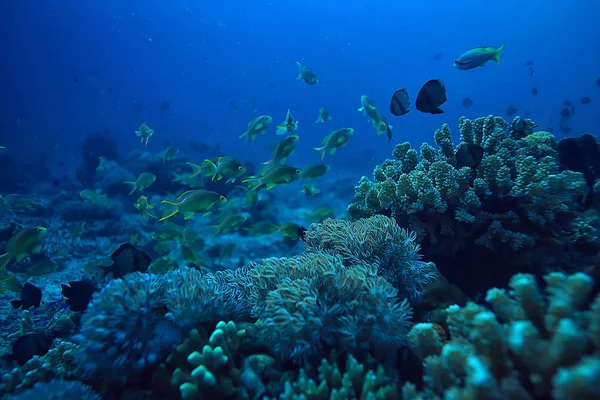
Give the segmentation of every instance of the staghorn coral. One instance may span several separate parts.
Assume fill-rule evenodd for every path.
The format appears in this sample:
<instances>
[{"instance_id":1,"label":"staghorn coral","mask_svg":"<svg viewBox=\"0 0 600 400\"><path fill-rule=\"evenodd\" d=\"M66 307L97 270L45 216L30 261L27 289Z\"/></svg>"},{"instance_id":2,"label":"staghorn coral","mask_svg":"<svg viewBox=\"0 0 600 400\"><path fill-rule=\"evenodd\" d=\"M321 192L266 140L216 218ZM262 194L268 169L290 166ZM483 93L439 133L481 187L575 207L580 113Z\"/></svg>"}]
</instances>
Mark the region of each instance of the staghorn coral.
<instances>
[{"instance_id":1,"label":"staghorn coral","mask_svg":"<svg viewBox=\"0 0 600 400\"><path fill-rule=\"evenodd\" d=\"M344 265L349 266L368 263L376 266L377 273L395 286L403 296L415 300L419 298L424 288L431 282L437 278L437 270L435 264L421 261L420 247L415 241L417 235L399 227L394 219L380 215L352 222L341 220L328 219L319 224L312 224L304 236L306 253L321 252L342 256Z\"/></svg>"},{"instance_id":2,"label":"staghorn coral","mask_svg":"<svg viewBox=\"0 0 600 400\"><path fill-rule=\"evenodd\" d=\"M280 394L279 399L286 400L304 399L309 400L329 399L346 400L356 399L367 400L387 399L392 400L401 398L400 394L393 379L388 375L380 364L376 370L366 369L364 365L358 362L353 356L349 355L346 362L345 368L341 368L335 363L323 359L318 369L318 374L312 374L305 369L301 369L298 378L293 381L286 381L284 391Z\"/></svg>"},{"instance_id":3,"label":"staghorn coral","mask_svg":"<svg viewBox=\"0 0 600 400\"><path fill-rule=\"evenodd\" d=\"M581 173L559 170L556 138L547 132L533 132L533 122L517 117L510 125L501 118L491 116L471 120L461 117L459 121L461 143L480 145L484 150L484 157L476 170L466 167L458 168L449 127L445 125L433 135L439 150L427 144L422 144L418 163L414 162L414 152L409 143L398 144L393 152L394 159L386 161L374 169L374 182L363 176L355 189L355 199L348 207L348 212L355 219L381 214L394 218L401 227L414 231L426 257L435 262L445 276L459 260L474 260L465 270L465 274L476 274L482 264L490 265L485 271L504 269L501 277L490 276L489 281L503 279L520 270L528 270L541 264L547 268L563 262L565 250L573 249L575 240L568 237L576 211L581 209L577 199L585 192L585 182Z\"/></svg>"},{"instance_id":4,"label":"staghorn coral","mask_svg":"<svg viewBox=\"0 0 600 400\"><path fill-rule=\"evenodd\" d=\"M509 284L510 291L494 288L487 292L486 300L491 304L493 312L471 302L463 308L451 305L446 311L451 340L444 345L431 324L417 323L408 335L410 345L425 363L424 392L418 394L413 384L406 384L403 389L404 399L429 399L449 398L468 399L515 399L552 398L560 400L599 398L600 388L597 383L600 378L600 294L585 308L594 283L588 275L581 273L570 275L551 273L543 277L546 283L545 296L541 292L533 275L525 274L514 275Z\"/></svg>"},{"instance_id":5,"label":"staghorn coral","mask_svg":"<svg viewBox=\"0 0 600 400\"><path fill-rule=\"evenodd\" d=\"M405 300L400 303L397 290L382 277L377 275L376 266L368 264L356 264L346 268L341 257L322 253L310 253L291 258L269 259L248 265L248 272L254 282L250 300L253 317L262 320L263 334L266 342L278 356L298 362L320 356L325 348L339 348L345 351L372 351L381 357L393 356L389 350L403 345L412 312L409 303Z\"/></svg>"}]
</instances>

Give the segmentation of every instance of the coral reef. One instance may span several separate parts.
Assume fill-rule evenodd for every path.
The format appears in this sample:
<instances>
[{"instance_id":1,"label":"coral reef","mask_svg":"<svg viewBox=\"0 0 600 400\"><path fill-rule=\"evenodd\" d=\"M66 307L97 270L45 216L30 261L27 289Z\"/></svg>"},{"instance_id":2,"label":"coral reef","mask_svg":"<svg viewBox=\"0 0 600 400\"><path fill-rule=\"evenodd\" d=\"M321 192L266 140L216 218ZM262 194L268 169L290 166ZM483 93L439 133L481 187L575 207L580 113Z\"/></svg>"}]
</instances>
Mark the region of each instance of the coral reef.
<instances>
[{"instance_id":1,"label":"coral reef","mask_svg":"<svg viewBox=\"0 0 600 400\"><path fill-rule=\"evenodd\" d=\"M459 167L449 127L446 124L433 135L439 150L425 143L421 146L420 155L407 142L396 145L393 153L394 159L388 160L374 169L374 182L363 176L356 188L355 199L347 208L352 217L359 218L380 214L391 216L403 227L416 232L426 257L436 263L441 272L450 279L468 281L467 276L478 276L479 285L469 292L476 292L508 277L517 271L530 271L540 267L551 268L564 261L564 252L573 249L573 242L564 234L570 232L575 212L581 209L578 199L584 192L586 184L581 173L567 171L560 172L556 140L549 132L533 132L534 123L517 117L510 125L501 118L491 116L471 121L461 116L459 122L461 144L473 144L481 146L485 154L477 168ZM452 266L460 262L463 266L460 273ZM486 265L485 274L481 274L481 265ZM469 265L464 267L464 260L470 260Z\"/></svg>"},{"instance_id":2,"label":"coral reef","mask_svg":"<svg viewBox=\"0 0 600 400\"><path fill-rule=\"evenodd\" d=\"M88 387L78 381L69 381L58 379L47 382L39 382L32 388L9 398L12 400L28 400L32 399L45 400L99 400L102 398L96 394Z\"/></svg>"},{"instance_id":3,"label":"coral reef","mask_svg":"<svg viewBox=\"0 0 600 400\"><path fill-rule=\"evenodd\" d=\"M259 263L251 263L246 267L253 281L249 298L253 316L262 321L264 340L278 356L284 359L292 359L298 363L321 356L326 349L337 348L344 351L357 352L371 351L383 358L394 357L388 349L400 347L404 342L412 311L408 302L398 297L398 291L382 277L378 275L376 266L371 264L356 264L346 268L341 257L322 253L309 253L292 258L267 259Z\"/></svg>"},{"instance_id":4,"label":"coral reef","mask_svg":"<svg viewBox=\"0 0 600 400\"><path fill-rule=\"evenodd\" d=\"M382 215L372 217L352 222L341 220L328 219L319 224L313 224L305 234L305 252L324 252L342 256L344 265L349 266L368 263L375 265L378 273L397 288L402 296L417 300L426 286L437 278L437 270L433 263L420 261L421 257L419 253L420 247L416 242L416 235L399 227L393 219Z\"/></svg>"},{"instance_id":5,"label":"coral reef","mask_svg":"<svg viewBox=\"0 0 600 400\"><path fill-rule=\"evenodd\" d=\"M553 398L558 400L599 398L600 392L598 384L600 377L600 294L586 307L594 282L588 275L581 273L566 275L562 273L549 273L544 278L546 285L544 297L533 275L519 273L511 278L509 292L495 288L488 291L486 298L494 312L471 302L462 308L455 305L446 309L450 340L445 344L432 323L417 323L408 334L409 344L425 363L424 391L419 394L413 384L406 384L403 389L404 399L472 398L491 399L509 398L514 399Z\"/></svg>"}]
</instances>

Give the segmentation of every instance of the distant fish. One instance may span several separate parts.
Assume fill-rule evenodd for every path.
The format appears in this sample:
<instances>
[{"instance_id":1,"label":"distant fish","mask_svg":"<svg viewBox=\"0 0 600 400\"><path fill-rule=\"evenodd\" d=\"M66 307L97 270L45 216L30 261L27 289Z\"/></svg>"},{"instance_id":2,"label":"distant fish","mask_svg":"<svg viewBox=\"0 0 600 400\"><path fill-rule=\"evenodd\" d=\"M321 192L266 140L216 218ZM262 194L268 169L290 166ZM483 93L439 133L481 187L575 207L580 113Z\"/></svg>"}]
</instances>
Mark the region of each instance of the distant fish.
<instances>
[{"instance_id":1,"label":"distant fish","mask_svg":"<svg viewBox=\"0 0 600 400\"><path fill-rule=\"evenodd\" d=\"M390 110L393 115L397 116L401 116L408 113L410 104L408 92L406 88L401 89L396 91L393 95L390 102Z\"/></svg>"},{"instance_id":2,"label":"distant fish","mask_svg":"<svg viewBox=\"0 0 600 400\"><path fill-rule=\"evenodd\" d=\"M469 97L465 97L462 101L461 103L463 107L468 108L470 108L474 103L474 101Z\"/></svg>"},{"instance_id":3,"label":"distant fish","mask_svg":"<svg viewBox=\"0 0 600 400\"><path fill-rule=\"evenodd\" d=\"M439 53L434 53L432 57L433 60L437 60L436 61L441 59L442 57L442 53L441 53L437 52Z\"/></svg>"},{"instance_id":4,"label":"distant fish","mask_svg":"<svg viewBox=\"0 0 600 400\"><path fill-rule=\"evenodd\" d=\"M12 345L12 353L5 358L10 361L15 361L22 366L35 356L43 356L47 354L52 345L54 339L52 334L38 333L29 333L18 338Z\"/></svg>"},{"instance_id":5,"label":"distant fish","mask_svg":"<svg viewBox=\"0 0 600 400\"><path fill-rule=\"evenodd\" d=\"M568 119L561 119L560 124L559 122L559 127L561 131L561 132L566 134L570 133L572 129L571 128L568 122Z\"/></svg>"},{"instance_id":6,"label":"distant fish","mask_svg":"<svg viewBox=\"0 0 600 400\"><path fill-rule=\"evenodd\" d=\"M299 73L297 77L297 80L301 80L308 84L309 85L316 85L318 82L318 78L311 68L307 66L303 66L300 62L297 62L298 67L299 69Z\"/></svg>"},{"instance_id":7,"label":"distant fish","mask_svg":"<svg viewBox=\"0 0 600 400\"><path fill-rule=\"evenodd\" d=\"M591 98L586 96L582 98L581 101L582 104L586 105L591 103Z\"/></svg>"},{"instance_id":8,"label":"distant fish","mask_svg":"<svg viewBox=\"0 0 600 400\"><path fill-rule=\"evenodd\" d=\"M599 77L596 82L598 87L600 87L600 77Z\"/></svg>"},{"instance_id":9,"label":"distant fish","mask_svg":"<svg viewBox=\"0 0 600 400\"><path fill-rule=\"evenodd\" d=\"M139 112L142 112L146 110L146 107L141 103L139 103L135 102L134 105L135 110Z\"/></svg>"},{"instance_id":10,"label":"distant fish","mask_svg":"<svg viewBox=\"0 0 600 400\"><path fill-rule=\"evenodd\" d=\"M112 273L114 278L120 278L130 273L137 272L145 272L150 264L152 260L145 252L128 243L123 243L118 249L114 251L110 257L114 264L104 267L104 271L106 275Z\"/></svg>"},{"instance_id":11,"label":"distant fish","mask_svg":"<svg viewBox=\"0 0 600 400\"><path fill-rule=\"evenodd\" d=\"M416 109L424 113L437 114L445 113L439 107L447 101L446 90L444 83L441 79L432 79L425 83L418 93L416 103Z\"/></svg>"},{"instance_id":12,"label":"distant fish","mask_svg":"<svg viewBox=\"0 0 600 400\"><path fill-rule=\"evenodd\" d=\"M532 76L530 77L534 76L534 71L533 67L530 67L528 72L529 76Z\"/></svg>"},{"instance_id":13,"label":"distant fish","mask_svg":"<svg viewBox=\"0 0 600 400\"><path fill-rule=\"evenodd\" d=\"M526 66L530 66L529 67L534 65L535 61L534 63L534 60L527 60L524 65Z\"/></svg>"},{"instance_id":14,"label":"distant fish","mask_svg":"<svg viewBox=\"0 0 600 400\"><path fill-rule=\"evenodd\" d=\"M506 115L510 117L515 116L517 112L517 108L516 108L513 106L509 106L506 111Z\"/></svg>"},{"instance_id":15,"label":"distant fish","mask_svg":"<svg viewBox=\"0 0 600 400\"><path fill-rule=\"evenodd\" d=\"M571 107L573 105L572 101L568 100L564 100L566 101L563 101L563 105L566 107Z\"/></svg>"},{"instance_id":16,"label":"distant fish","mask_svg":"<svg viewBox=\"0 0 600 400\"><path fill-rule=\"evenodd\" d=\"M504 44L498 48L491 46L478 47L467 51L458 57L454 63L454 67L460 70L468 70L484 66L489 61L495 60L498 66L501 64L501 56L504 49Z\"/></svg>"},{"instance_id":17,"label":"distant fish","mask_svg":"<svg viewBox=\"0 0 600 400\"><path fill-rule=\"evenodd\" d=\"M537 95L538 93L538 89L535 87L534 86L531 90L531 91L533 95Z\"/></svg>"},{"instance_id":18,"label":"distant fish","mask_svg":"<svg viewBox=\"0 0 600 400\"><path fill-rule=\"evenodd\" d=\"M25 310L32 307L39 308L41 301L42 293L41 289L27 282L26 282L22 288L20 296L20 300L13 300L10 302L14 309L21 307Z\"/></svg>"},{"instance_id":19,"label":"distant fish","mask_svg":"<svg viewBox=\"0 0 600 400\"><path fill-rule=\"evenodd\" d=\"M67 285L61 284L61 294L67 298L66 303L72 311L81 312L85 311L94 293L98 291L98 288L89 281L70 281Z\"/></svg>"},{"instance_id":20,"label":"distant fish","mask_svg":"<svg viewBox=\"0 0 600 400\"><path fill-rule=\"evenodd\" d=\"M573 114L569 108L563 108L560 113L562 118L565 119L566 119L570 118Z\"/></svg>"},{"instance_id":21,"label":"distant fish","mask_svg":"<svg viewBox=\"0 0 600 400\"><path fill-rule=\"evenodd\" d=\"M462 143L457 149L455 153L455 157L457 162L457 168L468 167L473 168L477 168L482 160L484 153L484 149L480 146L476 144L472 143Z\"/></svg>"},{"instance_id":22,"label":"distant fish","mask_svg":"<svg viewBox=\"0 0 600 400\"><path fill-rule=\"evenodd\" d=\"M163 113L164 112L169 111L171 108L171 103L167 101L163 101L162 103L161 101L160 107Z\"/></svg>"}]
</instances>

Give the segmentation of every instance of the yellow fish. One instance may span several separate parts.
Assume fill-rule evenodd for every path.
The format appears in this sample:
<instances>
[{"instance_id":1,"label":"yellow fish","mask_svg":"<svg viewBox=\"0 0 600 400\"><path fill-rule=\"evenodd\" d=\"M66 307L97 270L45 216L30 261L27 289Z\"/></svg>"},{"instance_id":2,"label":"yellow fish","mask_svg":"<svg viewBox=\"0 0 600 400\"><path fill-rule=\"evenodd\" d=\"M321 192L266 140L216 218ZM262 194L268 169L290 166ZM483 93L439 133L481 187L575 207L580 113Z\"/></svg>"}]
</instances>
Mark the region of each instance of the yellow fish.
<instances>
[{"instance_id":1,"label":"yellow fish","mask_svg":"<svg viewBox=\"0 0 600 400\"><path fill-rule=\"evenodd\" d=\"M239 138L244 138L247 143L249 139L253 140L259 135L265 133L272 121L272 117L266 115L262 115L255 118L248 123L248 128L246 132L239 136Z\"/></svg>"},{"instance_id":2,"label":"yellow fish","mask_svg":"<svg viewBox=\"0 0 600 400\"><path fill-rule=\"evenodd\" d=\"M137 190L141 191L146 189L152 185L156 181L156 177L154 174L146 172L142 172L135 181L124 181L123 183L131 186L132 188L128 195L131 195Z\"/></svg>"},{"instance_id":3,"label":"yellow fish","mask_svg":"<svg viewBox=\"0 0 600 400\"><path fill-rule=\"evenodd\" d=\"M341 129L335 130L325 137L322 142L323 147L317 148L314 149L318 151L322 151L322 158L323 160L328 150L330 155L333 155L339 147L345 147L347 144L350 138L354 133L354 129L350 128L343 128Z\"/></svg>"},{"instance_id":4,"label":"yellow fish","mask_svg":"<svg viewBox=\"0 0 600 400\"><path fill-rule=\"evenodd\" d=\"M136 136L140 137L141 139L140 143L143 143L145 139L145 145L146 147L150 138L154 133L154 130L148 127L145 122L142 122L140 126L137 131L135 131Z\"/></svg>"},{"instance_id":5,"label":"yellow fish","mask_svg":"<svg viewBox=\"0 0 600 400\"><path fill-rule=\"evenodd\" d=\"M141 195L137 200L137 202L133 204L135 208L139 210L143 219L147 216L153 218L158 218L154 215L149 211L155 207L155 206L149 203L148 199L145 195Z\"/></svg>"},{"instance_id":6,"label":"yellow fish","mask_svg":"<svg viewBox=\"0 0 600 400\"><path fill-rule=\"evenodd\" d=\"M8 263L14 259L18 262L25 258L30 253L34 253L39 252L41 242L43 238L47 233L47 229L43 227L39 227L35 228L26 228L22 229L14 235L9 240L6 245L4 254L0 255L0 269L3 269Z\"/></svg>"},{"instance_id":7,"label":"yellow fish","mask_svg":"<svg viewBox=\"0 0 600 400\"><path fill-rule=\"evenodd\" d=\"M265 184L268 191L279 184L288 184L294 181L300 177L301 170L291 166L285 165L278 165L267 169L262 172L260 177L250 177L242 182L249 184L250 190L255 190Z\"/></svg>"},{"instance_id":8,"label":"yellow fish","mask_svg":"<svg viewBox=\"0 0 600 400\"><path fill-rule=\"evenodd\" d=\"M177 207L174 211L158 220L162 221L172 217L180 212L184 213L184 219L189 219L197 213L203 213L203 216L209 216L223 204L227 201L226 197L212 191L201 189L186 191L177 198L178 202L175 202L164 200L160 203L168 204Z\"/></svg>"}]
</instances>

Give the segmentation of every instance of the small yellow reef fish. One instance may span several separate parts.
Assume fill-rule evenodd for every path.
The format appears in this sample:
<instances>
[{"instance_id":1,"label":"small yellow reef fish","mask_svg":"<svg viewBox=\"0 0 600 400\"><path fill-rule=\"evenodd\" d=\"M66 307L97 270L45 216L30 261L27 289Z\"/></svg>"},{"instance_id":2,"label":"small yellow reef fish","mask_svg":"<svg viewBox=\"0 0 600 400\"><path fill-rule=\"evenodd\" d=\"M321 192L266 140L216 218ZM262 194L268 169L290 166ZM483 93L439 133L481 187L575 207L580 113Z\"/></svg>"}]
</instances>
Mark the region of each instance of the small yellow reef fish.
<instances>
[{"instance_id":1,"label":"small yellow reef fish","mask_svg":"<svg viewBox=\"0 0 600 400\"><path fill-rule=\"evenodd\" d=\"M326 107L324 106L319 109L319 116L315 123L324 123L331 120L331 117Z\"/></svg>"},{"instance_id":2,"label":"small yellow reef fish","mask_svg":"<svg viewBox=\"0 0 600 400\"><path fill-rule=\"evenodd\" d=\"M302 178L309 179L315 179L323 176L329 171L330 167L330 166L321 163L319 164L313 164L305 168L302 173Z\"/></svg>"},{"instance_id":3,"label":"small yellow reef fish","mask_svg":"<svg viewBox=\"0 0 600 400\"><path fill-rule=\"evenodd\" d=\"M144 142L145 139L145 145L146 147L150 138L154 133L154 130L148 127L145 122L142 122L140 126L137 131L135 131L136 136L141 138L140 144Z\"/></svg>"},{"instance_id":4,"label":"small yellow reef fish","mask_svg":"<svg viewBox=\"0 0 600 400\"><path fill-rule=\"evenodd\" d=\"M255 236L270 235L279 232L279 226L271 222L267 221L258 221L248 228L244 228L245 231L247 231L249 236Z\"/></svg>"},{"instance_id":5,"label":"small yellow reef fish","mask_svg":"<svg viewBox=\"0 0 600 400\"><path fill-rule=\"evenodd\" d=\"M378 125L381 119L381 115L377 108L376 103L365 95L361 96L361 106L357 111L362 112L371 119L373 125L376 126Z\"/></svg>"},{"instance_id":6,"label":"small yellow reef fish","mask_svg":"<svg viewBox=\"0 0 600 400\"><path fill-rule=\"evenodd\" d=\"M273 152L272 159L268 161L263 163L264 165L272 163L274 164L285 163L288 157L292 155L295 150L297 143L300 137L296 135L290 135L279 142Z\"/></svg>"},{"instance_id":7,"label":"small yellow reef fish","mask_svg":"<svg viewBox=\"0 0 600 400\"><path fill-rule=\"evenodd\" d=\"M335 210L328 205L324 204L314 208L311 213L304 213L305 217L308 221L316 221L320 222L328 218L335 218Z\"/></svg>"},{"instance_id":8,"label":"small yellow reef fish","mask_svg":"<svg viewBox=\"0 0 600 400\"><path fill-rule=\"evenodd\" d=\"M169 145L163 152L159 152L157 156L163 160L163 163L166 163L168 161L172 160L176 157L180 150L176 148Z\"/></svg>"},{"instance_id":9,"label":"small yellow reef fish","mask_svg":"<svg viewBox=\"0 0 600 400\"><path fill-rule=\"evenodd\" d=\"M150 217L153 218L158 218L149 211L155 207L155 206L149 203L148 198L144 195L142 195L138 197L137 201L133 204L135 208L139 210L141 214L142 218Z\"/></svg>"},{"instance_id":10,"label":"small yellow reef fish","mask_svg":"<svg viewBox=\"0 0 600 400\"><path fill-rule=\"evenodd\" d=\"M205 217L209 216L223 204L227 201L226 197L215 192L202 189L186 191L177 198L178 202L175 202L164 200L160 203L168 204L177 207L174 211L158 220L162 221L172 217L180 212L184 213L184 219L186 220L198 213L203 213L204 218Z\"/></svg>"},{"instance_id":11,"label":"small yellow reef fish","mask_svg":"<svg viewBox=\"0 0 600 400\"><path fill-rule=\"evenodd\" d=\"M246 173L246 168L238 162L233 157L227 156L218 159L216 164L207 158L199 168L208 168L208 174L206 175L212 176L212 180L220 180L225 178L227 183L233 183L240 177Z\"/></svg>"},{"instance_id":12,"label":"small yellow reef fish","mask_svg":"<svg viewBox=\"0 0 600 400\"><path fill-rule=\"evenodd\" d=\"M40 251L40 244L43 238L47 234L47 229L43 227L38 227L36 228L26 228L22 229L12 236L7 243L5 249L5 253L0 256L0 270L4 269L8 263L14 259L18 262L25 258L30 253L35 253Z\"/></svg>"},{"instance_id":13,"label":"small yellow reef fish","mask_svg":"<svg viewBox=\"0 0 600 400\"><path fill-rule=\"evenodd\" d=\"M183 244L180 244L180 250L183 257L188 262L197 266L201 266L205 264L206 264L205 260L201 259L196 251L187 245Z\"/></svg>"},{"instance_id":14,"label":"small yellow reef fish","mask_svg":"<svg viewBox=\"0 0 600 400\"><path fill-rule=\"evenodd\" d=\"M138 177L135 182L133 181L124 181L123 183L131 186L132 188L128 195L132 194L137 190L142 191L150 187L156 180L156 176L152 173L142 172Z\"/></svg>"},{"instance_id":15,"label":"small yellow reef fish","mask_svg":"<svg viewBox=\"0 0 600 400\"><path fill-rule=\"evenodd\" d=\"M24 212L33 210L37 207L41 206L42 204L29 197L21 196L14 194L10 194L4 197L0 196L0 203L5 207L14 212Z\"/></svg>"},{"instance_id":16,"label":"small yellow reef fish","mask_svg":"<svg viewBox=\"0 0 600 400\"><path fill-rule=\"evenodd\" d=\"M184 228L176 224L171 223L167 223L159 226L152 234L152 238L155 240L175 240L183 237L184 232Z\"/></svg>"},{"instance_id":17,"label":"small yellow reef fish","mask_svg":"<svg viewBox=\"0 0 600 400\"><path fill-rule=\"evenodd\" d=\"M301 80L308 84L309 85L316 85L318 82L318 78L311 68L307 66L302 66L301 62L296 62L299 68L299 74L297 78L297 80Z\"/></svg>"},{"instance_id":18,"label":"small yellow reef fish","mask_svg":"<svg viewBox=\"0 0 600 400\"><path fill-rule=\"evenodd\" d=\"M294 119L293 115L292 115L290 110L288 108L284 122L277 126L276 135L280 135L293 134L297 129L298 125L298 121Z\"/></svg>"},{"instance_id":19,"label":"small yellow reef fish","mask_svg":"<svg viewBox=\"0 0 600 400\"><path fill-rule=\"evenodd\" d=\"M108 199L106 194L102 194L100 189L97 190L85 189L79 192L80 197L84 202L97 205L108 206Z\"/></svg>"},{"instance_id":20,"label":"small yellow reef fish","mask_svg":"<svg viewBox=\"0 0 600 400\"><path fill-rule=\"evenodd\" d=\"M253 140L259 135L265 133L269 126L272 122L272 117L266 115L262 115L255 118L249 122L247 128L248 128L246 132L239 136L240 139L243 138L248 142L248 140Z\"/></svg>"},{"instance_id":21,"label":"small yellow reef fish","mask_svg":"<svg viewBox=\"0 0 600 400\"><path fill-rule=\"evenodd\" d=\"M300 193L304 193L308 198L310 198L314 196L319 193L320 193L320 190L312 185L310 184L305 184L300 192Z\"/></svg>"},{"instance_id":22,"label":"small yellow reef fish","mask_svg":"<svg viewBox=\"0 0 600 400\"><path fill-rule=\"evenodd\" d=\"M219 224L211 226L207 226L207 228L214 229L212 236L214 237L219 233L226 233L237 230L244 224L247 219L246 215L229 215L220 222Z\"/></svg>"},{"instance_id":23,"label":"small yellow reef fish","mask_svg":"<svg viewBox=\"0 0 600 400\"><path fill-rule=\"evenodd\" d=\"M296 239L301 238L306 230L298 225L291 222L287 222L279 225L278 233L281 233L285 237Z\"/></svg>"},{"instance_id":24,"label":"small yellow reef fish","mask_svg":"<svg viewBox=\"0 0 600 400\"><path fill-rule=\"evenodd\" d=\"M323 146L319 148L314 149L318 151L322 151L322 158L323 160L328 150L330 155L333 155L339 147L345 147L347 144L350 138L354 133L354 129L350 128L343 128L341 129L335 130L325 137L322 142Z\"/></svg>"},{"instance_id":25,"label":"small yellow reef fish","mask_svg":"<svg viewBox=\"0 0 600 400\"><path fill-rule=\"evenodd\" d=\"M268 168L262 172L260 177L250 177L242 182L249 184L248 185L251 190L255 190L265 184L268 191L279 184L284 185L291 183L300 177L301 170L291 166L285 165L279 165Z\"/></svg>"}]
</instances>

